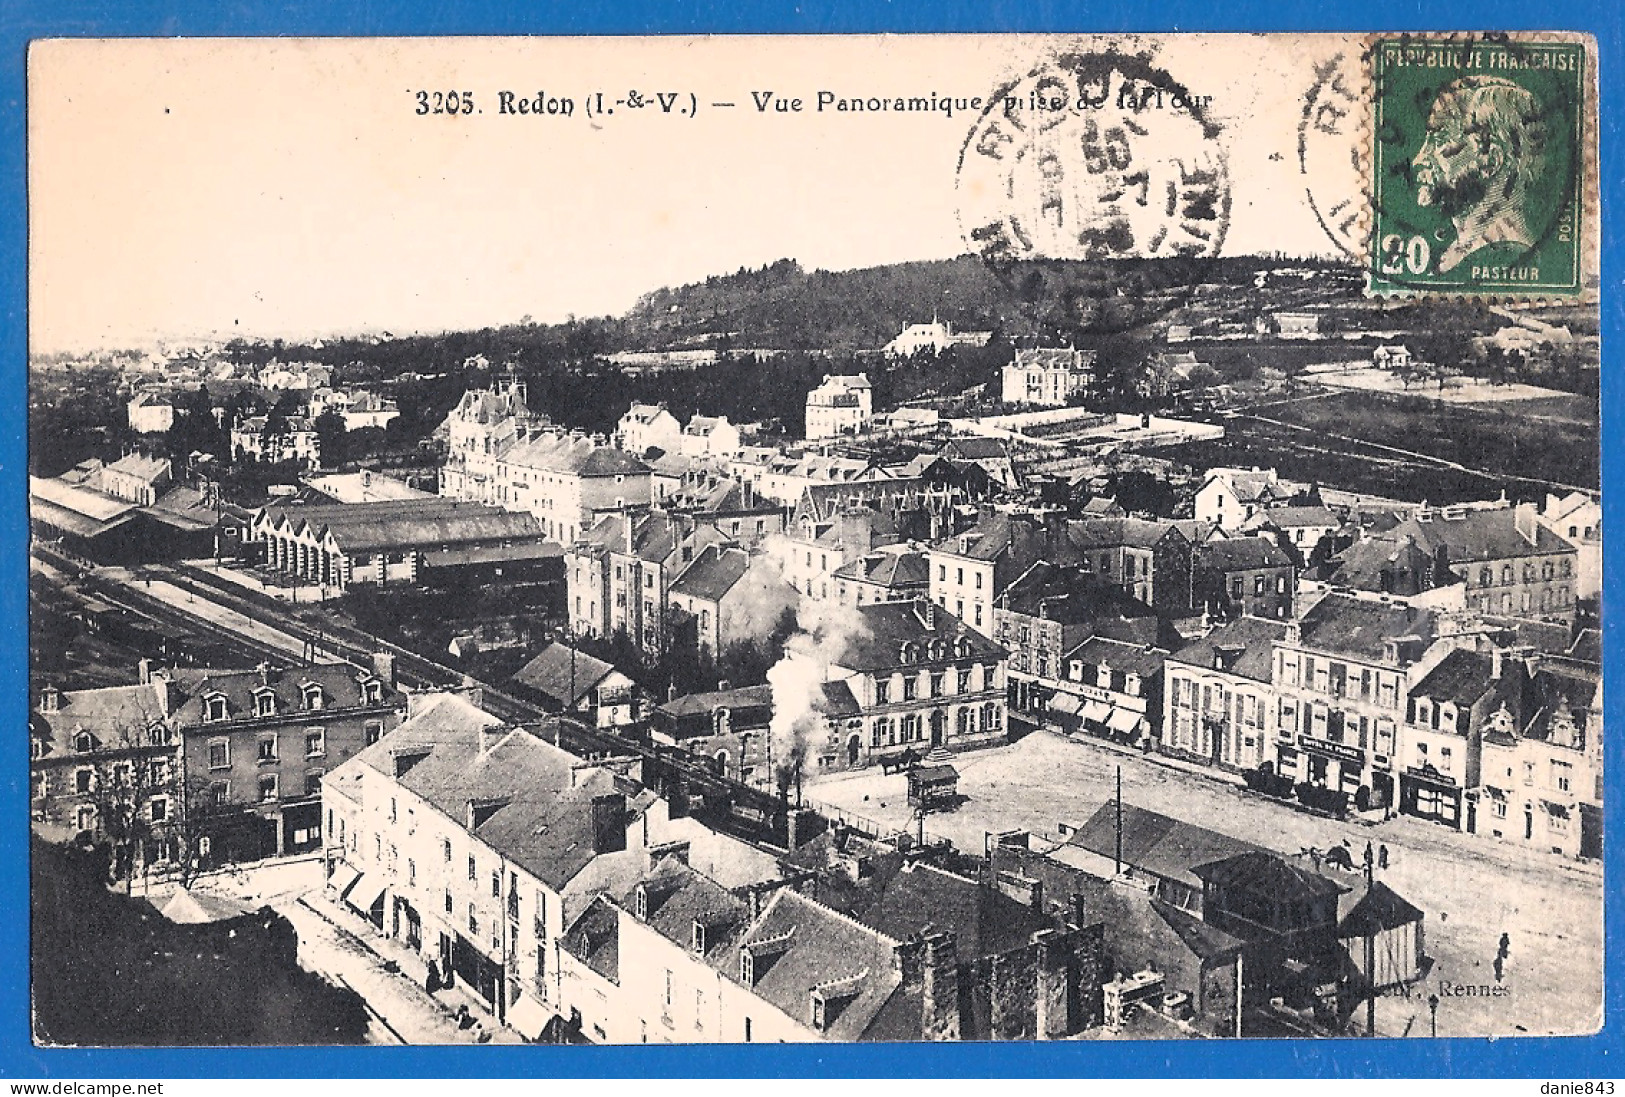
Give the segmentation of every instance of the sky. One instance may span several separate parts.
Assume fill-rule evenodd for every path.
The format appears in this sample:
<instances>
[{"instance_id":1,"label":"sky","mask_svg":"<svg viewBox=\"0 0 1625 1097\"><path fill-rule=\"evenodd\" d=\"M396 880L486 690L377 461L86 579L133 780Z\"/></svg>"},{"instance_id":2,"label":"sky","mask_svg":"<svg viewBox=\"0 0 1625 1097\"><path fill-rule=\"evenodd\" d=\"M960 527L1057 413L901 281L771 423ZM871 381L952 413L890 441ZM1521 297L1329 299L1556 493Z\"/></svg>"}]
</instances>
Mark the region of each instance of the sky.
<instances>
[{"instance_id":1,"label":"sky","mask_svg":"<svg viewBox=\"0 0 1625 1097\"><path fill-rule=\"evenodd\" d=\"M1094 40L991 36L821 37L817 38L266 40L62 40L35 43L29 61L30 339L36 354L193 337L319 337L350 332L432 332L623 312L647 291L790 256L807 268L838 270L966 253L956 172L976 115L817 112L815 96L986 95L1068 45L1099 46ZM1316 65L1350 43L1337 36L1154 36L1134 41L1196 94L1209 94L1228 171L1232 217L1223 252L1325 255L1335 250L1310 209L1298 160L1298 128ZM573 100L571 117L500 113L503 91ZM472 92L479 114L419 115L417 91ZM631 91L676 93L671 114L655 106L586 115L599 93L610 106ZM802 101L801 111L757 111L752 92Z\"/></svg>"}]
</instances>

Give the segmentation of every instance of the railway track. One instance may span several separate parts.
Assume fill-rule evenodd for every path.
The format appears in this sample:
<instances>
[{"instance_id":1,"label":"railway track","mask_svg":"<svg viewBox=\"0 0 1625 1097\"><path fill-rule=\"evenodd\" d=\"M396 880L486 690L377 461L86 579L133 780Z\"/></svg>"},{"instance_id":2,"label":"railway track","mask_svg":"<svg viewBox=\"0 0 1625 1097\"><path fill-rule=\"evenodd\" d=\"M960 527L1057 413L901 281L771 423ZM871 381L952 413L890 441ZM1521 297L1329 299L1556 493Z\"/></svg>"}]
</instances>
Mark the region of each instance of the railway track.
<instances>
[{"instance_id":1,"label":"railway track","mask_svg":"<svg viewBox=\"0 0 1625 1097\"><path fill-rule=\"evenodd\" d=\"M782 845L786 838L787 801L781 797L716 773L706 760L677 749L549 713L536 704L345 623L333 621L316 630L291 607L266 603L225 588L203 572L182 566L154 568L154 576L189 592L201 602L227 608L316 649L364 666L378 652L395 656L397 679L414 688L436 690L476 687L481 691L481 706L505 722L518 726L548 724L556 745L580 758L635 757L643 760L645 781L663 795L681 794L704 803L711 822L741 838ZM89 573L81 581L92 587L98 597L149 617L219 637L254 658L288 659L288 653L211 622L200 610L192 612L142 593L139 588ZM733 809L749 812L741 818Z\"/></svg>"}]
</instances>

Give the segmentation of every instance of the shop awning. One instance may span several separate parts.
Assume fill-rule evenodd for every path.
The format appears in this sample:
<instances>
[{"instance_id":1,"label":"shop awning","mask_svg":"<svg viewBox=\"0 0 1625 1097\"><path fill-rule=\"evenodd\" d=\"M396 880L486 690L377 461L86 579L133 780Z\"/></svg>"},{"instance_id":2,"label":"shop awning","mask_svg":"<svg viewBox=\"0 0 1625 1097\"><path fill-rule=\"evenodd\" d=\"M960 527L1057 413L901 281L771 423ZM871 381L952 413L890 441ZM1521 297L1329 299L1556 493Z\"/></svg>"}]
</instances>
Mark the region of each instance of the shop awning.
<instances>
[{"instance_id":1,"label":"shop awning","mask_svg":"<svg viewBox=\"0 0 1625 1097\"><path fill-rule=\"evenodd\" d=\"M1111 711L1106 725L1113 730L1124 733L1135 731L1142 725L1143 715L1130 709L1116 708Z\"/></svg>"},{"instance_id":2,"label":"shop awning","mask_svg":"<svg viewBox=\"0 0 1625 1097\"><path fill-rule=\"evenodd\" d=\"M340 862L335 868L333 873L328 882L329 886L341 897L359 880L361 874L356 869L344 862Z\"/></svg>"},{"instance_id":3,"label":"shop awning","mask_svg":"<svg viewBox=\"0 0 1625 1097\"><path fill-rule=\"evenodd\" d=\"M1082 703L1078 698L1066 693L1056 693L1050 697L1047 706L1051 712L1058 712L1069 715L1077 715L1080 711Z\"/></svg>"},{"instance_id":4,"label":"shop awning","mask_svg":"<svg viewBox=\"0 0 1625 1097\"><path fill-rule=\"evenodd\" d=\"M380 901L386 885L379 874L362 874L345 897L346 902L365 915Z\"/></svg>"},{"instance_id":5,"label":"shop awning","mask_svg":"<svg viewBox=\"0 0 1625 1097\"><path fill-rule=\"evenodd\" d=\"M1081 713L1083 719L1094 723L1105 724L1109 718L1113 707L1102 702L1090 700L1083 705Z\"/></svg>"}]
</instances>

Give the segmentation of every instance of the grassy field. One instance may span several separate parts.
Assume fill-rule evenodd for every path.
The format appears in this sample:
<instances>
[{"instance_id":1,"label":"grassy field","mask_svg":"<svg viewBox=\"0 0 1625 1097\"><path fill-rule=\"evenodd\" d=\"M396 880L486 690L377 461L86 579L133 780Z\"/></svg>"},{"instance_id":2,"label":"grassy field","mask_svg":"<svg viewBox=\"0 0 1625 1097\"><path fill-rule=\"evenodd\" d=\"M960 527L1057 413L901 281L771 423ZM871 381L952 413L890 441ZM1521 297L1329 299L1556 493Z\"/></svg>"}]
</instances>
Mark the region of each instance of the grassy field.
<instances>
[{"instance_id":1,"label":"grassy field","mask_svg":"<svg viewBox=\"0 0 1625 1097\"><path fill-rule=\"evenodd\" d=\"M1295 479L1404 499L1443 503L1493 497L1503 486L1511 497L1540 499L1548 488L1541 480L1593 489L1599 484L1599 430L1595 414L1582 418L1589 405L1582 396L1466 407L1442 404L1424 397L1348 392L1261 408L1258 418L1229 419L1225 440L1170 447L1161 454L1200 467L1215 465L1272 465ZM1420 462L1375 446L1409 451L1461 464L1467 471Z\"/></svg>"}]
</instances>

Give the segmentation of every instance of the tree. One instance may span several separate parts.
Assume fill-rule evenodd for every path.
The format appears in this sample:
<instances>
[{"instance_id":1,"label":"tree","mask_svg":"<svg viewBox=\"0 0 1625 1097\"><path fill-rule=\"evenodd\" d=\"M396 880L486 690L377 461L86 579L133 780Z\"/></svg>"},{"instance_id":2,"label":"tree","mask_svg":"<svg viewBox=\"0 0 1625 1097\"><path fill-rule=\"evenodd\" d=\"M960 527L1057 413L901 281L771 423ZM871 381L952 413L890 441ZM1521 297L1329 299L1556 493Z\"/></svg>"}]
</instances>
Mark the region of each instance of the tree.
<instances>
[{"instance_id":1,"label":"tree","mask_svg":"<svg viewBox=\"0 0 1625 1097\"><path fill-rule=\"evenodd\" d=\"M121 722L105 740L96 743L97 759L92 780L91 799L100 836L108 850L108 872L110 880L124 879L128 891L138 860L147 865L156 853L157 839L169 838L174 827L175 798L179 788L173 731L160 718L147 723L131 720Z\"/></svg>"},{"instance_id":2,"label":"tree","mask_svg":"<svg viewBox=\"0 0 1625 1097\"><path fill-rule=\"evenodd\" d=\"M327 467L340 468L350 457L346 427L342 417L336 410L330 407L325 410L314 420L313 427L322 461Z\"/></svg>"}]
</instances>

